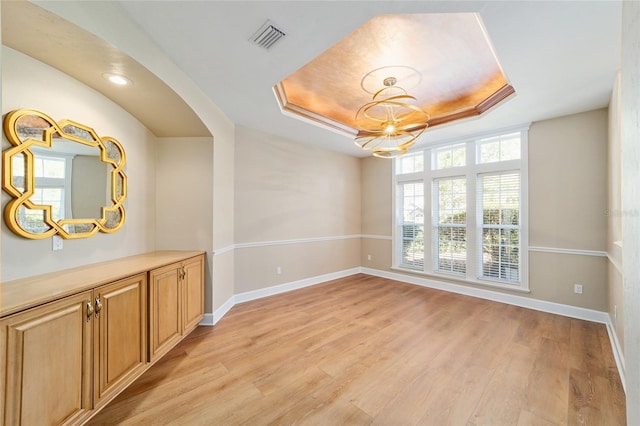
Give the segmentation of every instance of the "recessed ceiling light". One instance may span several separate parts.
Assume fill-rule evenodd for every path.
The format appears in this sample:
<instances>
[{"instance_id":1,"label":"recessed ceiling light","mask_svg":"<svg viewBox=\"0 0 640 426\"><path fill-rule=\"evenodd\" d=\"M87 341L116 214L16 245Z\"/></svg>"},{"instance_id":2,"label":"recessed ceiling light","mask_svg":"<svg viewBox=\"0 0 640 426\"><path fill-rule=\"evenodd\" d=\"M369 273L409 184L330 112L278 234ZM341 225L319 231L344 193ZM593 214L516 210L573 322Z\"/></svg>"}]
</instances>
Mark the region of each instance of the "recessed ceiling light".
<instances>
[{"instance_id":1,"label":"recessed ceiling light","mask_svg":"<svg viewBox=\"0 0 640 426\"><path fill-rule=\"evenodd\" d=\"M106 73L102 76L112 83L120 86L124 86L133 84L131 80L124 76L117 74L110 73Z\"/></svg>"}]
</instances>

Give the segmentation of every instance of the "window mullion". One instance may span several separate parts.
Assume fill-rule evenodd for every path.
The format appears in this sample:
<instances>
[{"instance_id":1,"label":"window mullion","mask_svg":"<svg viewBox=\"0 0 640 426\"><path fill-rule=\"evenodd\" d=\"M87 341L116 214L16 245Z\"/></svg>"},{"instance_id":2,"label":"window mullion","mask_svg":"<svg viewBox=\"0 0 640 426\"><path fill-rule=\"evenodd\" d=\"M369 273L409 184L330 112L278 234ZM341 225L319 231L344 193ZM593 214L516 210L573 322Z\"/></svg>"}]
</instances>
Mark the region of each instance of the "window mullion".
<instances>
[{"instance_id":1,"label":"window mullion","mask_svg":"<svg viewBox=\"0 0 640 426\"><path fill-rule=\"evenodd\" d=\"M424 168L422 172L422 180L424 188L424 231L423 235L424 241L424 253L423 272L432 271L433 269L432 234L431 230L433 218L432 199L432 191L433 191L430 173L433 167L431 155L429 150L423 150L423 160Z\"/></svg>"},{"instance_id":2,"label":"window mullion","mask_svg":"<svg viewBox=\"0 0 640 426\"><path fill-rule=\"evenodd\" d=\"M476 283L491 281L528 288L526 255L527 239L526 130L522 130L518 136L511 128L508 133L442 144L421 151L423 157L416 160L408 160L402 163L402 171L395 173L395 191L401 191L402 186L420 181L423 192L423 236L417 235L424 241L423 258L411 251L415 246L409 242L416 238L410 225L416 221L408 216L411 202L404 201L406 207L396 208L397 221L394 227L394 255L398 262L393 264L418 269L422 266L425 273L464 273L465 279ZM513 174L518 174L518 181L510 180ZM408 219L403 229L403 214ZM517 207L514 202L518 197L521 201ZM520 152L514 151L514 147L520 148ZM395 202L400 203L401 199L397 197ZM412 156L419 157L417 152Z\"/></svg>"},{"instance_id":3,"label":"window mullion","mask_svg":"<svg viewBox=\"0 0 640 426\"><path fill-rule=\"evenodd\" d=\"M478 246L477 248L478 234L477 230L479 226L477 219L477 203L476 199L477 187L477 183L476 174L470 169L467 174L467 224L468 228L467 235L467 270L466 274L468 279L476 279L478 276L478 268L476 262Z\"/></svg>"}]
</instances>

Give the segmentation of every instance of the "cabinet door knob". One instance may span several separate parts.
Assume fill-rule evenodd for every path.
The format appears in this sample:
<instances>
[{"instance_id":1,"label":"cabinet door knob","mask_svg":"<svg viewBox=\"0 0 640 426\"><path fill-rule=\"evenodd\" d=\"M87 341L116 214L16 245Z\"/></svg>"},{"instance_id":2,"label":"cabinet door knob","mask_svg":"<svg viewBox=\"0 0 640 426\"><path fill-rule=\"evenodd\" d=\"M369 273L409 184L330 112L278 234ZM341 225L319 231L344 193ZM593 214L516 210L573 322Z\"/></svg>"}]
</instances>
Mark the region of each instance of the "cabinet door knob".
<instances>
[{"instance_id":1,"label":"cabinet door knob","mask_svg":"<svg viewBox=\"0 0 640 426\"><path fill-rule=\"evenodd\" d=\"M99 297L96 297L95 302L96 307L95 308L95 314L96 318L98 318L103 306L102 305L100 301Z\"/></svg>"},{"instance_id":2,"label":"cabinet door knob","mask_svg":"<svg viewBox=\"0 0 640 426\"><path fill-rule=\"evenodd\" d=\"M86 315L87 322L90 321L91 318L94 312L93 306L90 300L88 300L86 301L87 313L87 317Z\"/></svg>"}]
</instances>

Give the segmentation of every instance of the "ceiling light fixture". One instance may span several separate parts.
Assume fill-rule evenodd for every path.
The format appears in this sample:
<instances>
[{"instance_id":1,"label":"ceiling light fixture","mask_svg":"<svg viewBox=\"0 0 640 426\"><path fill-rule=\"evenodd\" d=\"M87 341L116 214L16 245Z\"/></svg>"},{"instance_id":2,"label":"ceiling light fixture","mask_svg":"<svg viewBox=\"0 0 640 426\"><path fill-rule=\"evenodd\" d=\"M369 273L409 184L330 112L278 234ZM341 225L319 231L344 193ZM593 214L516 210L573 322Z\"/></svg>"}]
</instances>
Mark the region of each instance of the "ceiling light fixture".
<instances>
[{"instance_id":1,"label":"ceiling light fixture","mask_svg":"<svg viewBox=\"0 0 640 426\"><path fill-rule=\"evenodd\" d=\"M125 86L133 84L131 80L128 78L124 76L117 74L110 73L106 73L102 75L104 76L103 77L112 83L121 86Z\"/></svg>"},{"instance_id":2,"label":"ceiling light fixture","mask_svg":"<svg viewBox=\"0 0 640 426\"><path fill-rule=\"evenodd\" d=\"M391 158L404 155L428 126L429 115L419 107L409 102L416 102L416 98L410 95L401 87L397 86L397 77L385 77L382 83L384 87L373 94L373 101L362 106L357 112L355 119L358 132L355 139L356 145L364 149L372 152L374 156L382 158ZM364 89L366 80L373 72L366 75L361 82Z\"/></svg>"}]
</instances>

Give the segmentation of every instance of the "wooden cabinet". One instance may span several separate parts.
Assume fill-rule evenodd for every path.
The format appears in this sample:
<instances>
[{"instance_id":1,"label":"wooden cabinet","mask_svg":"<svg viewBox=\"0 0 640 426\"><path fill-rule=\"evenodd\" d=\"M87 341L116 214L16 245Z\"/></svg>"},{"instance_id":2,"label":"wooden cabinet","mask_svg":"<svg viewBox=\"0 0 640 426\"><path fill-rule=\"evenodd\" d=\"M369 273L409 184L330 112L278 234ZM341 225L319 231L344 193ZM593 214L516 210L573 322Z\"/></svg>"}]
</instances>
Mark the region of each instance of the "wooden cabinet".
<instances>
[{"instance_id":1,"label":"wooden cabinet","mask_svg":"<svg viewBox=\"0 0 640 426\"><path fill-rule=\"evenodd\" d=\"M92 292L88 291L16 314L0 320L0 337L6 345L1 345L0 360L5 369L4 383L0 383L0 395L4 403L3 425L32 425L74 423L82 418L92 409L91 369L92 319L87 313L87 304L91 302Z\"/></svg>"},{"instance_id":2,"label":"wooden cabinet","mask_svg":"<svg viewBox=\"0 0 640 426\"><path fill-rule=\"evenodd\" d=\"M0 302L0 425L39 425L80 424L85 422L139 376L197 325L203 316L204 290L204 255L200 252L157 252L130 258L18 281L1 283ZM101 278L94 278L98 272L106 274ZM60 286L68 286L66 291L61 293ZM72 291L76 280L78 290ZM46 290L51 293L48 300Z\"/></svg>"},{"instance_id":3,"label":"wooden cabinet","mask_svg":"<svg viewBox=\"0 0 640 426\"><path fill-rule=\"evenodd\" d=\"M150 272L149 300L150 322L149 354L152 361L161 356L174 346L181 338L181 281L180 277L181 265L171 265Z\"/></svg>"},{"instance_id":4,"label":"wooden cabinet","mask_svg":"<svg viewBox=\"0 0 640 426\"><path fill-rule=\"evenodd\" d=\"M49 424L74 423L86 416L89 412L130 383L146 367L146 276L141 274L8 317L0 321L2 341L7 341L6 359L2 362L7 366L6 389L11 389L5 394L6 408L4 424Z\"/></svg>"},{"instance_id":5,"label":"wooden cabinet","mask_svg":"<svg viewBox=\"0 0 640 426\"><path fill-rule=\"evenodd\" d=\"M196 258L190 259L184 262L183 269L183 314L182 333L183 335L194 329L204 317L204 258L201 256Z\"/></svg>"},{"instance_id":6,"label":"wooden cabinet","mask_svg":"<svg viewBox=\"0 0 640 426\"><path fill-rule=\"evenodd\" d=\"M109 396L120 391L145 369L147 358L147 341L146 337L147 323L146 296L147 284L145 275L139 275L103 286L95 290L93 295L94 305L94 341L93 345L94 361L94 407L99 407L102 401L108 400Z\"/></svg>"},{"instance_id":7,"label":"wooden cabinet","mask_svg":"<svg viewBox=\"0 0 640 426\"><path fill-rule=\"evenodd\" d=\"M150 338L149 353L151 362L163 355L173 347L200 322L204 314L204 265L203 256L190 259L151 271L149 281Z\"/></svg>"}]
</instances>

